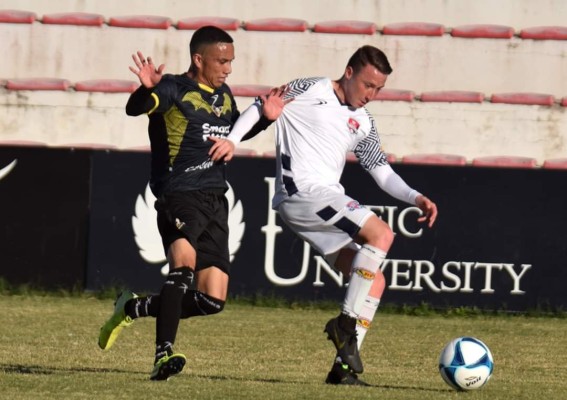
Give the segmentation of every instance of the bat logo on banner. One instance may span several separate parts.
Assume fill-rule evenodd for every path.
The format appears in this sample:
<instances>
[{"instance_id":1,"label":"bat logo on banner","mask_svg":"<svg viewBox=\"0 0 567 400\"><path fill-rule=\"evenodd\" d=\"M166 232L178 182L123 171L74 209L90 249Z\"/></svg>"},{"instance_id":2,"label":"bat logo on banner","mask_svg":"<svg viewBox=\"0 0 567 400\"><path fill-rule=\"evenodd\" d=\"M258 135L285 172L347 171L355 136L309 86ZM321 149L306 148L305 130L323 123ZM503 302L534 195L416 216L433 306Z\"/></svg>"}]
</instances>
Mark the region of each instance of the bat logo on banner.
<instances>
[{"instance_id":1,"label":"bat logo on banner","mask_svg":"<svg viewBox=\"0 0 567 400\"><path fill-rule=\"evenodd\" d=\"M169 271L169 266L166 259L161 239L157 225L157 212L154 207L155 198L148 184L145 191L144 195L140 194L137 198L135 208L135 213L132 218L132 225L136 243L139 249L140 255L146 262L154 264L164 264L161 268L161 274L165 276ZM240 200L235 202L235 197L233 189L227 181L229 188L225 195L228 201L229 215L228 226L229 224L229 250L231 263L240 246L245 227L243 220L243 207Z\"/></svg>"},{"instance_id":2,"label":"bat logo on banner","mask_svg":"<svg viewBox=\"0 0 567 400\"><path fill-rule=\"evenodd\" d=\"M9 164L5 167L1 169L0 170L0 180L1 180L11 172L16 165L17 163L17 159L15 159Z\"/></svg>"}]
</instances>

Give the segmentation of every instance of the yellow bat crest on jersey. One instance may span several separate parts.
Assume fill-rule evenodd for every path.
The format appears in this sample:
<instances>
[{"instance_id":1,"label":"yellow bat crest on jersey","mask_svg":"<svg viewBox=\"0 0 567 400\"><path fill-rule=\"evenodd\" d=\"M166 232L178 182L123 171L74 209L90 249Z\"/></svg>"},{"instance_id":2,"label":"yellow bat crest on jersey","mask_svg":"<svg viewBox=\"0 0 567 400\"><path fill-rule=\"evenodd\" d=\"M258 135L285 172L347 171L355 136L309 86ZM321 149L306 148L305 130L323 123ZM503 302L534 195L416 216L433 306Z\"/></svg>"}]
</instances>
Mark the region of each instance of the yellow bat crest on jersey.
<instances>
[{"instance_id":1,"label":"yellow bat crest on jersey","mask_svg":"<svg viewBox=\"0 0 567 400\"><path fill-rule=\"evenodd\" d=\"M218 101L217 95L213 95L213 103L211 104L204 100L200 92L192 91L194 92L188 92L182 99L183 102L187 102L191 103L196 111L202 109L211 114L215 114L218 118L222 115L232 113L232 105L231 100L228 94L224 92L222 102ZM217 106L216 103L221 103Z\"/></svg>"}]
</instances>

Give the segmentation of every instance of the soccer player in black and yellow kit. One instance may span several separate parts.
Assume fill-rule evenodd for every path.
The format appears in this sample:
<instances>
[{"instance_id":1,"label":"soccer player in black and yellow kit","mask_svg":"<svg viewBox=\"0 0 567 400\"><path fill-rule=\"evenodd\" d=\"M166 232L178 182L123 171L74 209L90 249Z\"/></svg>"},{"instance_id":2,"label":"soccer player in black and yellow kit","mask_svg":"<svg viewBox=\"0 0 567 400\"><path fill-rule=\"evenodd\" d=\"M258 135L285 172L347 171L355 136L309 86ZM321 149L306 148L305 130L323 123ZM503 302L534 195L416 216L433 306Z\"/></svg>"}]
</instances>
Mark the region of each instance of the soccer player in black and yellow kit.
<instances>
[{"instance_id":1,"label":"soccer player in black and yellow kit","mask_svg":"<svg viewBox=\"0 0 567 400\"><path fill-rule=\"evenodd\" d=\"M156 198L157 223L170 268L169 274L159 294L140 297L130 292L123 292L116 301L113 315L101 328L98 345L105 350L112 346L122 328L131 324L136 317L156 316L156 347L154 367L150 379L165 380L183 370L186 360L185 355L172 351L180 319L195 316L215 314L223 310L227 295L230 268L228 244L228 207L226 197L225 162L212 162L208 153L213 143L211 137L225 137L239 116L235 100L226 82L235 57L233 39L223 30L210 25L196 30L190 41L191 64L188 72L177 75L163 74L164 64L156 67L150 57L146 58L139 52L132 56L135 64L130 70L139 77L141 85L130 97L126 106L126 113L133 116L148 114L152 162L150 186ZM251 135L267 126L278 117L283 107L283 89L274 89L267 95L262 97L262 119L251 129Z\"/></svg>"}]
</instances>

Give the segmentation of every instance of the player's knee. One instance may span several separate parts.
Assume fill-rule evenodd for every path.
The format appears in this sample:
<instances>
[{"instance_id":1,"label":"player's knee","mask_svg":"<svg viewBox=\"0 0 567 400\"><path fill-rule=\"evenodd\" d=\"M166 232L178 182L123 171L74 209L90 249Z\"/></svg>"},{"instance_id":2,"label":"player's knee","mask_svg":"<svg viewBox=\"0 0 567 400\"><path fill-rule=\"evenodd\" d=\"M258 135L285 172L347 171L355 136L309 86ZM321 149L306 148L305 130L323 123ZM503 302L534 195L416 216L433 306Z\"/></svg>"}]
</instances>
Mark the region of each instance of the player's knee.
<instances>
[{"instance_id":1,"label":"player's knee","mask_svg":"<svg viewBox=\"0 0 567 400\"><path fill-rule=\"evenodd\" d=\"M390 227L386 225L380 229L368 244L369 244L386 252L388 252L392 245L394 240L395 235Z\"/></svg>"},{"instance_id":2,"label":"player's knee","mask_svg":"<svg viewBox=\"0 0 567 400\"><path fill-rule=\"evenodd\" d=\"M394 233L388 224L382 220L373 216L366 223L363 228L359 233L359 239L364 243L366 243L383 251L388 252L394 241Z\"/></svg>"},{"instance_id":3,"label":"player's knee","mask_svg":"<svg viewBox=\"0 0 567 400\"><path fill-rule=\"evenodd\" d=\"M224 309L225 301L213 297L201 292L197 292L196 296L199 308L203 315L210 315L220 313Z\"/></svg>"}]
</instances>

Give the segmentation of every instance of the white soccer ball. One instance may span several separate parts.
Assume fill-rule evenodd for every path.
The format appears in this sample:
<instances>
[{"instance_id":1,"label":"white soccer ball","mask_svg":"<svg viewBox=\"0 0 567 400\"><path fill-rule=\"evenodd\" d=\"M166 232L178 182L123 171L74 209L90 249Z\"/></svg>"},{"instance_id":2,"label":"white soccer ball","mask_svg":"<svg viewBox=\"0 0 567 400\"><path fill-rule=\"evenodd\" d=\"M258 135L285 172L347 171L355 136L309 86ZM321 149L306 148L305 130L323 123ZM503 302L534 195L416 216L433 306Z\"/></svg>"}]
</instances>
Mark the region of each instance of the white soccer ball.
<instances>
[{"instance_id":1,"label":"white soccer ball","mask_svg":"<svg viewBox=\"0 0 567 400\"><path fill-rule=\"evenodd\" d=\"M492 375L494 366L492 354L489 349L483 342L476 338L472 337L460 337L452 340L443 348L439 360L439 370L444 381L456 390L474 390L483 387L488 381Z\"/></svg>"}]
</instances>

